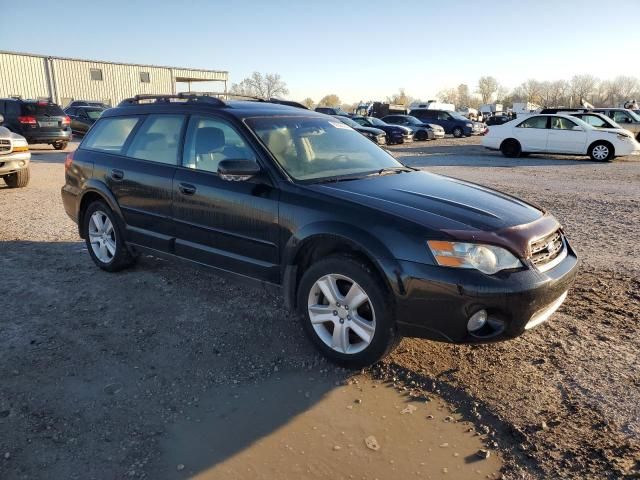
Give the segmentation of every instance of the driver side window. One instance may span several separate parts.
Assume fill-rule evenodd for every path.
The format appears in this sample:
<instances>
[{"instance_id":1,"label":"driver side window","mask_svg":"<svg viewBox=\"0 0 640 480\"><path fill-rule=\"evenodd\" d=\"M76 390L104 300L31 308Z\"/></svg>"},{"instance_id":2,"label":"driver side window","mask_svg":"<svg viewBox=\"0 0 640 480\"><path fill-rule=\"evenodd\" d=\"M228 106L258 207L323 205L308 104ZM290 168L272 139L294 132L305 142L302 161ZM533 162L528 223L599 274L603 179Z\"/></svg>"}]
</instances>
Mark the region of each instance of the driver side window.
<instances>
[{"instance_id":1,"label":"driver side window","mask_svg":"<svg viewBox=\"0 0 640 480\"><path fill-rule=\"evenodd\" d=\"M243 159L256 160L255 154L233 127L221 120L209 117L199 116L192 116L189 122L186 135L182 163L184 167L215 173L217 173L219 161L229 159Z\"/></svg>"},{"instance_id":2,"label":"driver side window","mask_svg":"<svg viewBox=\"0 0 640 480\"><path fill-rule=\"evenodd\" d=\"M438 119L441 120L450 120L450 118L451 118L449 114L445 112L440 112L438 115Z\"/></svg>"},{"instance_id":3,"label":"driver side window","mask_svg":"<svg viewBox=\"0 0 640 480\"><path fill-rule=\"evenodd\" d=\"M626 112L619 111L615 111L613 114L613 120L618 123L625 123L629 122L630 117L629 116Z\"/></svg>"}]
</instances>

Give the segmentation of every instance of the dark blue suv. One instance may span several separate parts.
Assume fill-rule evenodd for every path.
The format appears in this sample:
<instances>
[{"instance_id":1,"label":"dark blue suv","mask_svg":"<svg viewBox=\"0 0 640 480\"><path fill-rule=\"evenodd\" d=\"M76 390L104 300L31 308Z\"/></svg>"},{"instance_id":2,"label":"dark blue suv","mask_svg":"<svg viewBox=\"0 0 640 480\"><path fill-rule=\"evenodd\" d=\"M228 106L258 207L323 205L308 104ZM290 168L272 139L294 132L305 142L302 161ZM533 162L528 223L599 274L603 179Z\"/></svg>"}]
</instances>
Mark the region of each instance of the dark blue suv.
<instances>
[{"instance_id":1,"label":"dark blue suv","mask_svg":"<svg viewBox=\"0 0 640 480\"><path fill-rule=\"evenodd\" d=\"M470 136L474 134L480 133L478 128L474 129L474 123L470 120L457 112L441 110L423 109L412 109L410 115L419 119L425 123L436 124L442 126L447 134L451 134L458 138L465 136Z\"/></svg>"}]
</instances>

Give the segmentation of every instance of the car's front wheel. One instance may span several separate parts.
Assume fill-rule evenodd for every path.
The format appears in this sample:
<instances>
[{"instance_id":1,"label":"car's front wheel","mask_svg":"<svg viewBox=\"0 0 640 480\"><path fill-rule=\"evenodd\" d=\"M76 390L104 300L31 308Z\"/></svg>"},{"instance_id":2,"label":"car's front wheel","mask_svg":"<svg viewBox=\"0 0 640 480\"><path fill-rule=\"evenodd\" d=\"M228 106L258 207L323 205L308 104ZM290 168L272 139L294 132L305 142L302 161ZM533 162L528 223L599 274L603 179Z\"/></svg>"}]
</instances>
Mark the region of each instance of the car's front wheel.
<instances>
[{"instance_id":1,"label":"car's front wheel","mask_svg":"<svg viewBox=\"0 0 640 480\"><path fill-rule=\"evenodd\" d=\"M302 317L303 327L316 347L329 359L344 366L356 368L372 364L387 355L399 341L387 290L377 276L367 264L353 257L339 255L328 257L313 264L303 275L298 291L298 306L303 313Z\"/></svg>"},{"instance_id":2,"label":"car's front wheel","mask_svg":"<svg viewBox=\"0 0 640 480\"><path fill-rule=\"evenodd\" d=\"M452 132L454 137L459 138L461 138L462 137L464 133L462 129L463 128L457 127L455 128L454 128Z\"/></svg>"},{"instance_id":3,"label":"car's front wheel","mask_svg":"<svg viewBox=\"0 0 640 480\"><path fill-rule=\"evenodd\" d=\"M9 188L23 188L27 186L29 182L30 176L30 170L28 167L7 175L3 177L5 182Z\"/></svg>"},{"instance_id":4,"label":"car's front wheel","mask_svg":"<svg viewBox=\"0 0 640 480\"><path fill-rule=\"evenodd\" d=\"M104 201L95 201L89 205L84 216L83 232L88 251L92 259L97 266L104 270L112 272L118 271L134 263L135 259L128 250L115 214Z\"/></svg>"},{"instance_id":5,"label":"car's front wheel","mask_svg":"<svg viewBox=\"0 0 640 480\"><path fill-rule=\"evenodd\" d=\"M67 147L68 143L69 142L62 141L53 143L54 150L63 150Z\"/></svg>"},{"instance_id":6,"label":"car's front wheel","mask_svg":"<svg viewBox=\"0 0 640 480\"><path fill-rule=\"evenodd\" d=\"M598 161L609 161L613 159L614 155L614 149L609 143L605 142L597 142L592 145L589 149L589 155L591 160Z\"/></svg>"}]
</instances>

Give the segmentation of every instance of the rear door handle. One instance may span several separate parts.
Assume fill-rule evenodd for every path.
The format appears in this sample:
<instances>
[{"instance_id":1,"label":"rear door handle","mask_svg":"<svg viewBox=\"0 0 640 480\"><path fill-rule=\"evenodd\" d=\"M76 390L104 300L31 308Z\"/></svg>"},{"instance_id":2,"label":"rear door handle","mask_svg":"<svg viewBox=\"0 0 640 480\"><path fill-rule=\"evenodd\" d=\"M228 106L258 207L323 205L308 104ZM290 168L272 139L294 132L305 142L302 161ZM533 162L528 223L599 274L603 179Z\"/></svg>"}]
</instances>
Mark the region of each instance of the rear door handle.
<instances>
[{"instance_id":1,"label":"rear door handle","mask_svg":"<svg viewBox=\"0 0 640 480\"><path fill-rule=\"evenodd\" d=\"M187 195L194 195L196 191L196 187L193 185L185 183L180 183L179 185L179 189L182 194Z\"/></svg>"},{"instance_id":2,"label":"rear door handle","mask_svg":"<svg viewBox=\"0 0 640 480\"><path fill-rule=\"evenodd\" d=\"M122 170L114 169L111 172L111 178L116 181L119 181L124 179L124 173Z\"/></svg>"}]
</instances>

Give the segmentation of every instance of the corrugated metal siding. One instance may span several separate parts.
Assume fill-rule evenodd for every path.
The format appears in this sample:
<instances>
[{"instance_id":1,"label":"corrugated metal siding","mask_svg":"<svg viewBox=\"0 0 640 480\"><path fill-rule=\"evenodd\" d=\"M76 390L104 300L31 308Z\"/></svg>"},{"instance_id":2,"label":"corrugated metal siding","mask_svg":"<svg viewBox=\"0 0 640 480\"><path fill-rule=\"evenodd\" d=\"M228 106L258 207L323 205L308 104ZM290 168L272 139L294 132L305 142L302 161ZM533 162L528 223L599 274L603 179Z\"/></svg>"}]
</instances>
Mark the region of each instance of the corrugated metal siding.
<instances>
[{"instance_id":1,"label":"corrugated metal siding","mask_svg":"<svg viewBox=\"0 0 640 480\"><path fill-rule=\"evenodd\" d=\"M170 69L155 67L145 67L96 62L89 62L70 60L52 59L52 70L56 85L58 98L69 98L95 100L109 100L113 106L125 98L138 94L171 93L173 87ZM102 80L92 80L90 72L92 68L102 70ZM140 82L140 72L149 72L150 83Z\"/></svg>"},{"instance_id":2,"label":"corrugated metal siding","mask_svg":"<svg viewBox=\"0 0 640 480\"><path fill-rule=\"evenodd\" d=\"M0 53L0 97L7 97L11 95L20 95L25 98L49 97L50 93L47 81L45 65L46 59L43 57L36 57L5 53Z\"/></svg>"},{"instance_id":3,"label":"corrugated metal siding","mask_svg":"<svg viewBox=\"0 0 640 480\"><path fill-rule=\"evenodd\" d=\"M123 99L139 94L175 93L175 78L207 81L227 81L228 72L146 65L120 64L111 62L53 57L7 52L0 52L0 97L11 95L20 95L25 98L35 98L43 96L51 96L56 102L64 105L72 99L94 100L103 101L115 105ZM90 71L95 68L102 71L102 80L92 80ZM148 72L150 82L140 82L140 72Z\"/></svg>"}]
</instances>

